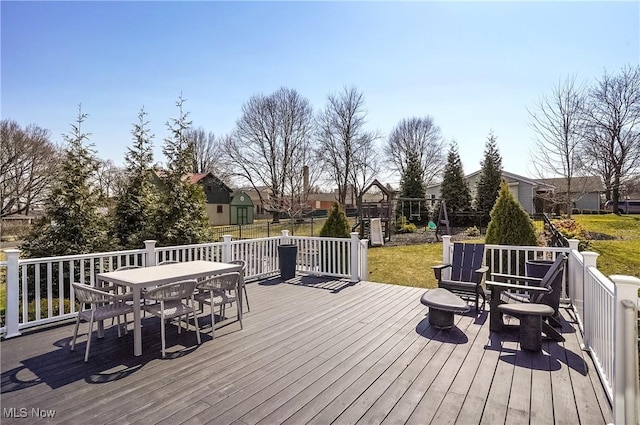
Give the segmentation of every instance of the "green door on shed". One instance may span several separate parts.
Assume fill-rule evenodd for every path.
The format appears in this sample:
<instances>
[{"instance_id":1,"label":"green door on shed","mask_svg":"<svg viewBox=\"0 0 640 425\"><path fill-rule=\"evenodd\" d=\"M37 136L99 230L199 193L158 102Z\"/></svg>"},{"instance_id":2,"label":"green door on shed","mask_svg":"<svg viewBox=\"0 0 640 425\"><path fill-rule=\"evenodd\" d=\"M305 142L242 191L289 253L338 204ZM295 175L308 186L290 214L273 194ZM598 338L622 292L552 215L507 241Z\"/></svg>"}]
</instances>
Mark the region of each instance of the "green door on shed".
<instances>
[{"instance_id":1,"label":"green door on shed","mask_svg":"<svg viewBox=\"0 0 640 425\"><path fill-rule=\"evenodd\" d=\"M252 224L254 219L253 213L254 213L253 202L247 194L243 192L235 192L232 196L230 206L230 223L238 225Z\"/></svg>"}]
</instances>

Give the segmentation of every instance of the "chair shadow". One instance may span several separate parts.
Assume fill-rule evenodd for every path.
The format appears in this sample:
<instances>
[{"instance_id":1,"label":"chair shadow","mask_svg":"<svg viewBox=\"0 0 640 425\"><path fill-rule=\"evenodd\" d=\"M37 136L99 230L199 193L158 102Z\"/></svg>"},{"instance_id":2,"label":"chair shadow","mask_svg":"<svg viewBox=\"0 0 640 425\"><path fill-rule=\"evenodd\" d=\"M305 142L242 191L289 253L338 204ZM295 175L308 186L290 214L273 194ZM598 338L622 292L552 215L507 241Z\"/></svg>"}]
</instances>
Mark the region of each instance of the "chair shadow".
<instances>
[{"instance_id":1,"label":"chair shadow","mask_svg":"<svg viewBox=\"0 0 640 425\"><path fill-rule=\"evenodd\" d=\"M489 317L489 313L488 311L484 309L477 312L476 313L475 308L472 308L467 312L461 315L471 317L475 318L474 319L474 323L475 325L479 325L481 326L485 324Z\"/></svg>"},{"instance_id":2,"label":"chair shadow","mask_svg":"<svg viewBox=\"0 0 640 425\"><path fill-rule=\"evenodd\" d=\"M141 370L152 360L161 360L165 361L186 356L198 349L196 334L192 322L188 332L183 329L179 335L173 325L167 326L167 356L163 359L161 355L160 324L154 317L143 321L144 330L143 337L144 355L137 357L133 355L133 330L118 339L116 326L105 329L104 338L98 338L94 328L88 362L84 363L84 357L86 345L87 327L86 323L81 326L74 352L70 350L72 336L59 339L52 344L54 349L43 354L20 360L21 366L1 372L0 394L9 393L44 384L53 390L78 381L84 381L90 384L99 384L111 382L129 377ZM36 339L30 343L37 343L37 331L32 335L24 335L20 338L23 342L30 337ZM201 333L202 343L212 338L208 333Z\"/></svg>"},{"instance_id":3,"label":"chair shadow","mask_svg":"<svg viewBox=\"0 0 640 425\"><path fill-rule=\"evenodd\" d=\"M561 364L563 363L570 368L584 376L588 374L588 365L581 356L568 349L556 341L550 340L543 338L542 352L533 352L521 349L504 348L502 342L519 342L519 332L516 326L511 327L506 327L501 333L490 332L488 344L483 347L487 350L492 350L500 352L500 360L504 361L515 366L537 370L550 371L556 371L561 369Z\"/></svg>"}]
</instances>

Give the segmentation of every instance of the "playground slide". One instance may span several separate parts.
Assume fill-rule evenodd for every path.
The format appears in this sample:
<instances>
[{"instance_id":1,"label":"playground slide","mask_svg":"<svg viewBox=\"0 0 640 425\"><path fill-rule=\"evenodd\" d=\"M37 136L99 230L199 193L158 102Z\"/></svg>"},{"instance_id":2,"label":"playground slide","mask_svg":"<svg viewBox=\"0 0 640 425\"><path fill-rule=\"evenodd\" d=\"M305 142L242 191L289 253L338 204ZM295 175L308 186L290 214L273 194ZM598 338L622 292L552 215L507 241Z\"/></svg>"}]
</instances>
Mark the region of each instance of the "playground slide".
<instances>
[{"instance_id":1,"label":"playground slide","mask_svg":"<svg viewBox=\"0 0 640 425\"><path fill-rule=\"evenodd\" d=\"M383 236L381 218L372 218L370 224L370 237L372 246L381 246L384 244L384 240Z\"/></svg>"}]
</instances>

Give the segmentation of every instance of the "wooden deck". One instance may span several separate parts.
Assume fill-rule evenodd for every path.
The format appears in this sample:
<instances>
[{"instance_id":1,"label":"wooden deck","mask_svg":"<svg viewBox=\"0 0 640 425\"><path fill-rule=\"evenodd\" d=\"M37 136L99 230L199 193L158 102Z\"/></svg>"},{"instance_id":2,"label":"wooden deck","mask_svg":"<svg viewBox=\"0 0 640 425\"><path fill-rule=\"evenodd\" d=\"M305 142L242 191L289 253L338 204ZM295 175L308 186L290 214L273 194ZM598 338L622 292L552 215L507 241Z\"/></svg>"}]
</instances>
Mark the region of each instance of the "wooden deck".
<instances>
[{"instance_id":1,"label":"wooden deck","mask_svg":"<svg viewBox=\"0 0 640 425\"><path fill-rule=\"evenodd\" d=\"M531 354L519 350L517 334L490 335L487 314L456 316L457 327L449 331L438 331L428 325L425 307L418 301L424 290L369 282L351 283L299 276L288 283L273 280L248 284L251 312L245 314L243 331L237 321L228 320L218 324L215 341L210 338L210 319L206 307L200 323L204 329L202 345L196 346L195 331L177 334L175 326L168 325L168 359L161 359L158 319L146 318L143 325L143 357L134 358L132 332L118 340L114 327L107 329L105 339L93 341L89 363L83 363L87 326L82 324L76 353L68 349L74 326L66 324L1 342L2 388L2 423L123 424L127 423L300 424L359 424L530 423L604 424L611 421L611 411L590 358L580 350L580 333L575 331L565 310L564 343L544 343L542 354ZM35 409L56 411L54 418L44 419L34 418ZM30 419L9 418L24 415Z\"/></svg>"}]
</instances>

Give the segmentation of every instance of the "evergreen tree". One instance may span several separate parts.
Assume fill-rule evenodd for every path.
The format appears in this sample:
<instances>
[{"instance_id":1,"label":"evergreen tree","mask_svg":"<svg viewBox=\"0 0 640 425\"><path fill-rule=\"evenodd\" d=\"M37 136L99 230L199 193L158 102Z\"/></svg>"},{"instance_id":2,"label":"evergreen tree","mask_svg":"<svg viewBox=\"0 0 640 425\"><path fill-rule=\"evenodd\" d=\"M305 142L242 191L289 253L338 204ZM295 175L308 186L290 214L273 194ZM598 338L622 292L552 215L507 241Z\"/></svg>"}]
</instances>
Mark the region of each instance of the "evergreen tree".
<instances>
[{"instance_id":1,"label":"evergreen tree","mask_svg":"<svg viewBox=\"0 0 640 425\"><path fill-rule=\"evenodd\" d=\"M425 195L425 188L422 179L422 167L419 159L417 155L413 154L409 156L407 167L401 179L400 188L400 196L402 197L417 198L424 199Z\"/></svg>"},{"instance_id":2,"label":"evergreen tree","mask_svg":"<svg viewBox=\"0 0 640 425\"><path fill-rule=\"evenodd\" d=\"M491 131L485 145L484 159L481 163L481 172L477 187L476 206L478 211L484 216L488 217L498 196L502 179L502 160L498 150L496 138Z\"/></svg>"},{"instance_id":3,"label":"evergreen tree","mask_svg":"<svg viewBox=\"0 0 640 425\"><path fill-rule=\"evenodd\" d=\"M133 125L132 133L134 142L132 147L129 147L125 158L126 170L126 184L122 195L118 200L114 212L113 233L122 247L129 249L141 248L144 240L155 238L154 219L157 211L158 197L152 186L150 173L153 162L152 142L153 136L148 129L147 113L142 108L138 114L138 123Z\"/></svg>"},{"instance_id":4,"label":"evergreen tree","mask_svg":"<svg viewBox=\"0 0 640 425\"><path fill-rule=\"evenodd\" d=\"M441 185L441 198L446 202L447 210L451 213L470 209L471 205L471 198L469 186L465 178L461 161L459 156L457 143L454 141L451 145L447 158L447 163L444 170L443 181Z\"/></svg>"},{"instance_id":5,"label":"evergreen tree","mask_svg":"<svg viewBox=\"0 0 640 425\"><path fill-rule=\"evenodd\" d=\"M421 163L419 157L414 153L408 156L407 166L401 178L400 187L400 198L410 198L425 199L426 194L424 184L422 180L423 173ZM421 208L426 205L418 201L403 201L398 205L397 210L405 217L409 218L410 212L420 215L422 214Z\"/></svg>"},{"instance_id":6,"label":"evergreen tree","mask_svg":"<svg viewBox=\"0 0 640 425\"><path fill-rule=\"evenodd\" d=\"M192 125L183 109L184 100L181 96L176 104L179 110L179 116L166 123L171 136L165 138L163 152L167 159L167 170L163 180L163 188L160 192L160 201L156 224L156 238L161 245L174 245L202 243L211 240L211 235L208 218L205 210L206 200L205 195L200 185L192 184L188 178L191 170L193 155L193 144L188 142L187 131Z\"/></svg>"},{"instance_id":7,"label":"evergreen tree","mask_svg":"<svg viewBox=\"0 0 640 425\"><path fill-rule=\"evenodd\" d=\"M350 237L350 228L348 220L344 212L337 202L335 202L325 222L320 231L320 237Z\"/></svg>"},{"instance_id":8,"label":"evergreen tree","mask_svg":"<svg viewBox=\"0 0 640 425\"><path fill-rule=\"evenodd\" d=\"M490 214L491 220L488 226L485 242L489 244L529 246L536 246L537 240L534 227L529 215L511 193L506 183L502 182L499 195Z\"/></svg>"},{"instance_id":9,"label":"evergreen tree","mask_svg":"<svg viewBox=\"0 0 640 425\"><path fill-rule=\"evenodd\" d=\"M98 210L99 205L97 192L92 189L91 182L97 169L97 161L91 146L88 142L89 133L82 133L82 125L87 117L79 107L76 123L71 124L72 130L64 138L67 145L62 163L54 182L51 195L45 203L45 215L36 225L21 247L26 256L33 257L71 255L104 251L110 248L106 232L106 219Z\"/></svg>"}]
</instances>

